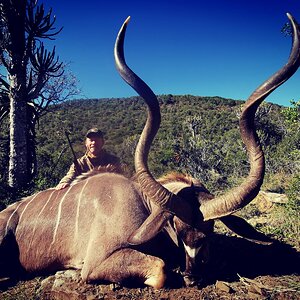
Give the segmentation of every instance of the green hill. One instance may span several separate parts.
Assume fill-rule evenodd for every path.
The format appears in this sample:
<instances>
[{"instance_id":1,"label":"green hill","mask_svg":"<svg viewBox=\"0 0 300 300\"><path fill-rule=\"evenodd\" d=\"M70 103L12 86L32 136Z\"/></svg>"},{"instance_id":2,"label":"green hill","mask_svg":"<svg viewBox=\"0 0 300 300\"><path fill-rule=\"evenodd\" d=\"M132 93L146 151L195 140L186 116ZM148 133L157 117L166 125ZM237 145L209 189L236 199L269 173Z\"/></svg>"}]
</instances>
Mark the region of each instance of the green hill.
<instances>
[{"instance_id":1,"label":"green hill","mask_svg":"<svg viewBox=\"0 0 300 300\"><path fill-rule=\"evenodd\" d=\"M219 97L200 97L188 95L179 96L169 95L158 96L161 108L162 118L161 128L153 145L149 159L149 166L156 177L171 170L177 170L189 173L203 181L207 187L213 191L227 188L239 182L248 173L248 161L240 137L238 127L238 118L243 102ZM78 157L84 153L83 141L86 131L93 126L98 127L106 133L106 148L117 155L133 170L133 160L135 147L146 117L146 112L144 103L140 97L106 99L74 100L51 107L49 113L41 118L37 132L38 176L36 180L36 189L41 189L56 185L66 172L72 162L72 156L64 132L67 129ZM290 131L281 112L285 108L269 103L263 103L257 114L257 127L265 150L267 162L267 178L272 177L273 189L280 190L285 189L285 180L300 167L296 164L299 157L299 134ZM1 181L5 183L8 163L8 128L2 124L0 149L1 171ZM279 178L275 185L274 176Z\"/></svg>"}]
</instances>

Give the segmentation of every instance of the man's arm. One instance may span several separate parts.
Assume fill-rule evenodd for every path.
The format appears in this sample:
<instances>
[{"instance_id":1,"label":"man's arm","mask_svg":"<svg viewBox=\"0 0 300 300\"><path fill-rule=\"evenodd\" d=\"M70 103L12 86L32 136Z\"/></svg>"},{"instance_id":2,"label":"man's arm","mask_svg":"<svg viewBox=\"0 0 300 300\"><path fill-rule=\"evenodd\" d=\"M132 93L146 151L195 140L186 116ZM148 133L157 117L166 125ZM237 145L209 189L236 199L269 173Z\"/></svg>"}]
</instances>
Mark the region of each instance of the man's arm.
<instances>
[{"instance_id":1,"label":"man's arm","mask_svg":"<svg viewBox=\"0 0 300 300\"><path fill-rule=\"evenodd\" d=\"M58 190L68 187L73 180L79 175L75 167L74 163L73 163L70 168L67 174L61 179L59 183L56 187L57 191Z\"/></svg>"}]
</instances>

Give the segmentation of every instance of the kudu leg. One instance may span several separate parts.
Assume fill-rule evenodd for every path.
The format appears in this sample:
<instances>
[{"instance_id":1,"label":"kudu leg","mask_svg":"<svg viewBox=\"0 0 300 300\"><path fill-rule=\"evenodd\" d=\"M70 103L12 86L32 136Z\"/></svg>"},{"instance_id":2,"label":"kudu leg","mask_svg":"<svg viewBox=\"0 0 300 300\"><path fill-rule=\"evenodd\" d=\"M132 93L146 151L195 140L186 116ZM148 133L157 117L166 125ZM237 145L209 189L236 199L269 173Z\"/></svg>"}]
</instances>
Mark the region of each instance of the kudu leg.
<instances>
[{"instance_id":1,"label":"kudu leg","mask_svg":"<svg viewBox=\"0 0 300 300\"><path fill-rule=\"evenodd\" d=\"M99 281L103 280L118 283L124 282L134 278L136 283L136 279L140 280L141 283L156 288L163 288L166 278L164 261L159 258L145 254L133 249L122 249L115 252L101 263L97 266L91 267L84 265L82 272L82 279L88 282Z\"/></svg>"}]
</instances>

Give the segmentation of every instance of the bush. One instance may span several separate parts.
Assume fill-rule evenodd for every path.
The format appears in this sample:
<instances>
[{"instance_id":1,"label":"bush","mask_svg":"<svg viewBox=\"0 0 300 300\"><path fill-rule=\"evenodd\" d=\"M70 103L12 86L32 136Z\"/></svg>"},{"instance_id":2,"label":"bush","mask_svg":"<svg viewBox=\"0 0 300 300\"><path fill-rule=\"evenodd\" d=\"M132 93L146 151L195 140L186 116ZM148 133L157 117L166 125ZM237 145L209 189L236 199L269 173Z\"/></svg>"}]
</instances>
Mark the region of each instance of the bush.
<instances>
[{"instance_id":1,"label":"bush","mask_svg":"<svg viewBox=\"0 0 300 300\"><path fill-rule=\"evenodd\" d=\"M269 233L274 234L281 240L285 241L293 245L299 249L300 247L300 213L299 209L300 201L300 174L297 174L291 181L286 191L288 197L288 201L287 203L277 207L272 214L271 225L268 229Z\"/></svg>"}]
</instances>

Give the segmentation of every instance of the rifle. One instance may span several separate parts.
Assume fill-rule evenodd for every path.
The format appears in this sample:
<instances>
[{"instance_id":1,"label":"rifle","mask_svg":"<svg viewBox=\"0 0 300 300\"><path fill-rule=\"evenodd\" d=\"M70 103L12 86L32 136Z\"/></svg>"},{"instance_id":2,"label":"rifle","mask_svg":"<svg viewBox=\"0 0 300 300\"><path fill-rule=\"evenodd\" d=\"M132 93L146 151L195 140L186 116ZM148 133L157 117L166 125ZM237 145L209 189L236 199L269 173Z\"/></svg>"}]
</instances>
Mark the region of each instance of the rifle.
<instances>
[{"instance_id":1,"label":"rifle","mask_svg":"<svg viewBox=\"0 0 300 300\"><path fill-rule=\"evenodd\" d=\"M69 146L70 146L71 151L73 155L73 161L77 174L80 174L81 173L79 164L75 153L70 140L69 137L68 133L69 132L65 131L65 134L67 138Z\"/></svg>"}]
</instances>

